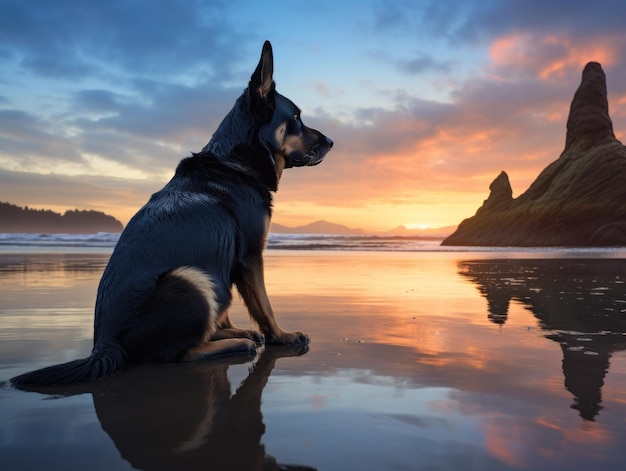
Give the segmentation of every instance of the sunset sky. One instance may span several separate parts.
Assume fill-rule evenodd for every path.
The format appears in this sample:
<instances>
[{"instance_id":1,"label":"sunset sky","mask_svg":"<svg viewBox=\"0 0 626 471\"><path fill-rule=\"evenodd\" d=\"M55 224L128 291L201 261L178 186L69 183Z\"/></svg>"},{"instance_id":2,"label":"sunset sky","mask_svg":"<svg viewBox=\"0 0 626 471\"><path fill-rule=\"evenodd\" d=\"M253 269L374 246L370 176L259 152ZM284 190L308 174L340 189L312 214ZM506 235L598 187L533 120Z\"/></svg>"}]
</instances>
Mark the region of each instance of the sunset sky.
<instances>
[{"instance_id":1,"label":"sunset sky","mask_svg":"<svg viewBox=\"0 0 626 471\"><path fill-rule=\"evenodd\" d=\"M321 166L286 170L276 195L274 221L291 227L322 219L368 230L387 230L399 225L431 227L454 225L473 214L489 193L489 185L502 169L508 173L515 197L524 192L542 169L559 156L564 146L568 108L587 61L600 61L607 75L610 112L617 138L623 141L626 128L626 2L619 0L596 1L460 1L257 1L247 0L146 1L0 0L0 201L36 208L101 210L124 222L170 179L179 160L202 148L248 82L266 38L273 43L277 89L301 107L304 123L332 137L336 145Z\"/></svg>"}]
</instances>

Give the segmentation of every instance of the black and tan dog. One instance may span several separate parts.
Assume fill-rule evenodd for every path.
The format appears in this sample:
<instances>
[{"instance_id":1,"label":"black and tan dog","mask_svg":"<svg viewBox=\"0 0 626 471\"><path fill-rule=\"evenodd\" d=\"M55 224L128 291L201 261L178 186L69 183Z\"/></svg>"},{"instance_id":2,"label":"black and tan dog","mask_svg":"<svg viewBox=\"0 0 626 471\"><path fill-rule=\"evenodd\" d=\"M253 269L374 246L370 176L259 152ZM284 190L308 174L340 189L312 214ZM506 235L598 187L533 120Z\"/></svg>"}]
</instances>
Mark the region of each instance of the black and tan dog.
<instances>
[{"instance_id":1,"label":"black and tan dog","mask_svg":"<svg viewBox=\"0 0 626 471\"><path fill-rule=\"evenodd\" d=\"M299 109L288 99L276 92L273 77L273 57L270 42L265 42L260 61L248 85L203 151L181 161L172 179L131 219L120 238L101 279L96 300L93 350L88 358L46 368L14 377L11 382L18 387L66 384L93 380L110 375L130 362L170 362L254 351L264 341L271 344L306 344L309 338L302 333L284 331L276 321L264 285L262 252L270 222L272 196L285 168L319 164L333 145L333 141L302 123ZM227 317L234 283L262 334L235 328Z\"/></svg>"}]
</instances>

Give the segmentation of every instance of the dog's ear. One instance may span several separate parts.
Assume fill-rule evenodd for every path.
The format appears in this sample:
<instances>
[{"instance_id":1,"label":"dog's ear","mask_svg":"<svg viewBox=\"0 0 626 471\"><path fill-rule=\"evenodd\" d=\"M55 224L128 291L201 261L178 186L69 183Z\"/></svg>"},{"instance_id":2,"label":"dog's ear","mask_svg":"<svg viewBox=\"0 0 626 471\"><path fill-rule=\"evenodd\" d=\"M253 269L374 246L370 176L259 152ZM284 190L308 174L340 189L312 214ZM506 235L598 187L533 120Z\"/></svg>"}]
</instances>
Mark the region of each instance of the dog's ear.
<instances>
[{"instance_id":1,"label":"dog's ear","mask_svg":"<svg viewBox=\"0 0 626 471\"><path fill-rule=\"evenodd\" d=\"M251 78L251 83L254 93L258 94L261 98L267 98L274 89L273 78L273 55L271 43L269 41L265 41L262 51L260 60Z\"/></svg>"},{"instance_id":2,"label":"dog's ear","mask_svg":"<svg viewBox=\"0 0 626 471\"><path fill-rule=\"evenodd\" d=\"M262 51L260 60L254 72L251 77L249 85L249 92L251 96L253 108L258 111L260 106L264 105L269 107L273 113L275 105L274 95L275 85L273 79L273 55L271 43L265 40Z\"/></svg>"}]
</instances>

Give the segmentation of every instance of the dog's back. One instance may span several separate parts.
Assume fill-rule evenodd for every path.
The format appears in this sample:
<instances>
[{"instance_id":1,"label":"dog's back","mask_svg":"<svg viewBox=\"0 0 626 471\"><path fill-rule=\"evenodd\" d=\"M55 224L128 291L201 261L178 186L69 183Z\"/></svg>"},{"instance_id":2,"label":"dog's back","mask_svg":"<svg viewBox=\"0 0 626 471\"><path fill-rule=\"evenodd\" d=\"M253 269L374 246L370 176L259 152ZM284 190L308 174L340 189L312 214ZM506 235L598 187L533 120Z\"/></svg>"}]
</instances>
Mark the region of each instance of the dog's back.
<instances>
[{"instance_id":1,"label":"dog's back","mask_svg":"<svg viewBox=\"0 0 626 471\"><path fill-rule=\"evenodd\" d=\"M257 251L262 243L270 213L271 196L268 190L258 183L251 169L235 170L210 154L205 152L183 160L178 166L175 176L163 189L153 195L148 203L135 215L122 235L102 277L96 305L96 342L102 334L101 322L109 322L110 316L118 317L118 311L123 319L130 315L144 294L152 289L157 276L179 266L195 266L202 270L214 280L216 287L216 300L222 307L230 303L232 291L219 289L231 285L231 271L247 250Z\"/></svg>"}]
</instances>

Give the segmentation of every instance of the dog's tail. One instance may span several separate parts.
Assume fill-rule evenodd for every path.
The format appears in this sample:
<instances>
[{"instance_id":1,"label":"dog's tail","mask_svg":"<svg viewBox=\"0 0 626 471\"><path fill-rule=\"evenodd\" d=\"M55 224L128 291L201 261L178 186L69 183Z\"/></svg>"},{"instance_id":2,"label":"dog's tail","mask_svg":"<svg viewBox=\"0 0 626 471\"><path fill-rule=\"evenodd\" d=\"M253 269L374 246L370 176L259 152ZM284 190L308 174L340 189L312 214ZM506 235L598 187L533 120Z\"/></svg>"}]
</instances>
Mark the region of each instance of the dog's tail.
<instances>
[{"instance_id":1,"label":"dog's tail","mask_svg":"<svg viewBox=\"0 0 626 471\"><path fill-rule=\"evenodd\" d=\"M124 349L117 343L109 343L105 345L96 345L91 355L87 358L43 368L14 377L10 381L13 386L20 389L31 389L40 387L65 385L92 381L109 376L123 368L125 361Z\"/></svg>"}]
</instances>

